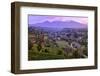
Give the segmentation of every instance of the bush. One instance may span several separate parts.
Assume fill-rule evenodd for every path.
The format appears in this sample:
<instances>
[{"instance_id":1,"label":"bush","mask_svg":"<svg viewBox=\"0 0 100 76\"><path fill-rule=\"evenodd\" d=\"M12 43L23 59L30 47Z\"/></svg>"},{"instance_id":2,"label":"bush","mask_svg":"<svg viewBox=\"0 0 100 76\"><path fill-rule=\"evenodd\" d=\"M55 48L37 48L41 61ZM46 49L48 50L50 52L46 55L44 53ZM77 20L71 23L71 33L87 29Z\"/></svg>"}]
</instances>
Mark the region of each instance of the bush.
<instances>
[{"instance_id":1,"label":"bush","mask_svg":"<svg viewBox=\"0 0 100 76\"><path fill-rule=\"evenodd\" d=\"M37 47L37 48L39 52L42 48L41 43L40 45L39 43Z\"/></svg>"}]
</instances>

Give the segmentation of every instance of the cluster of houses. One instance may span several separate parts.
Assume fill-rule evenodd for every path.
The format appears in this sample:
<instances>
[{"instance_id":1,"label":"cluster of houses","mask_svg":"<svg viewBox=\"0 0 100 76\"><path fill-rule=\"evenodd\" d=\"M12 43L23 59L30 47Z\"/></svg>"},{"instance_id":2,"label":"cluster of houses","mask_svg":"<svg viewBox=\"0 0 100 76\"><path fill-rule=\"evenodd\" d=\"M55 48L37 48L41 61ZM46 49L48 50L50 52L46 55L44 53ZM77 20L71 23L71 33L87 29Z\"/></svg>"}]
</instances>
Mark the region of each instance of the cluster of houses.
<instances>
[{"instance_id":1,"label":"cluster of houses","mask_svg":"<svg viewBox=\"0 0 100 76\"><path fill-rule=\"evenodd\" d=\"M84 43L82 42L87 43L87 32L86 32L75 30L72 31L71 29L71 33L69 30L69 32L63 31L58 31L54 32L50 31L48 32L44 32L40 31L40 33L35 33L29 34L29 38L33 44L37 42L38 42L42 43L42 46L44 42L45 43L46 40L55 42L58 41L65 41L67 44L68 42L71 47L76 47L77 48L81 47L81 43Z\"/></svg>"}]
</instances>

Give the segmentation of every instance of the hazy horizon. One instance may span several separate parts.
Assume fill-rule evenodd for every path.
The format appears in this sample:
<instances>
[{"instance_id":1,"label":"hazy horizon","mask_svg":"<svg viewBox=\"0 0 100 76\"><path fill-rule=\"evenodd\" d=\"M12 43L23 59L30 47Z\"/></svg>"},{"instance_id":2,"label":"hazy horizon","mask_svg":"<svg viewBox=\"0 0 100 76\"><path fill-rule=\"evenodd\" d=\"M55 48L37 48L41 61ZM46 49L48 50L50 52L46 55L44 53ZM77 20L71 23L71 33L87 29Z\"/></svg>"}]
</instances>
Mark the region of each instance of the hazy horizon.
<instances>
[{"instance_id":1,"label":"hazy horizon","mask_svg":"<svg viewBox=\"0 0 100 76\"><path fill-rule=\"evenodd\" d=\"M51 22L56 21L63 21L64 22L69 21L73 21L78 22L83 24L87 24L88 22L88 17L82 17L76 16L78 17L72 16L55 16L41 15L30 15L29 14L28 19L29 24L33 24L40 23L47 21Z\"/></svg>"},{"instance_id":2,"label":"hazy horizon","mask_svg":"<svg viewBox=\"0 0 100 76\"><path fill-rule=\"evenodd\" d=\"M28 18L28 22L29 26L35 26L48 27L57 28L55 27L59 28L57 27L62 28L71 27L74 28L72 27L77 28L82 28L87 27L88 23L88 18L86 17L79 17L65 16L48 16L44 15L46 16L42 15L29 15ZM36 24L38 25L35 25Z\"/></svg>"}]
</instances>

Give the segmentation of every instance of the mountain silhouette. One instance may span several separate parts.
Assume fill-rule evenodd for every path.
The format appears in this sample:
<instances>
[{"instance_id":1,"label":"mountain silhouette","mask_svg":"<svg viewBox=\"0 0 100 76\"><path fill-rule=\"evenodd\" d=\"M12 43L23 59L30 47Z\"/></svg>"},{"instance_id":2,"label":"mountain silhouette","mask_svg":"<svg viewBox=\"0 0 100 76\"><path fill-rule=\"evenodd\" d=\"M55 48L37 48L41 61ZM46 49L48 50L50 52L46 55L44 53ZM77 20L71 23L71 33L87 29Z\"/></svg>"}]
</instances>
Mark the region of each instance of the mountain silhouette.
<instances>
[{"instance_id":1,"label":"mountain silhouette","mask_svg":"<svg viewBox=\"0 0 100 76\"><path fill-rule=\"evenodd\" d=\"M29 24L30 26L41 27L54 28L87 28L87 26L88 25L84 24L74 21L70 20L72 21L55 21L51 22L47 21L40 23L33 24Z\"/></svg>"}]
</instances>

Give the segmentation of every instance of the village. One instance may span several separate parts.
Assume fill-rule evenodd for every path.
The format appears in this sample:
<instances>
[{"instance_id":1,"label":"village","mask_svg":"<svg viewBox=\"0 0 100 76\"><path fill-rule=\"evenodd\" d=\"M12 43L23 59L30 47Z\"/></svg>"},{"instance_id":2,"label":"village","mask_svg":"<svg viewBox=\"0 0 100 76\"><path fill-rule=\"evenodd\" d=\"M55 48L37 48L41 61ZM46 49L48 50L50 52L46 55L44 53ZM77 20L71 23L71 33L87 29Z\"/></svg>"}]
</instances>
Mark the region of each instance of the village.
<instances>
[{"instance_id":1,"label":"village","mask_svg":"<svg viewBox=\"0 0 100 76\"><path fill-rule=\"evenodd\" d=\"M29 54L32 54L30 55L32 56L29 55L29 60L35 59L37 57L40 59L63 59L61 58L65 59L80 58L86 58L88 57L87 46L88 48L87 43L88 45L87 29L79 29L65 28L59 31L50 31L44 30L41 28L34 27L32 30L32 28L30 29L29 27L29 37L28 35L29 39L28 41L29 43ZM45 57L46 55L48 57ZM43 55L44 57L42 57Z\"/></svg>"}]
</instances>

